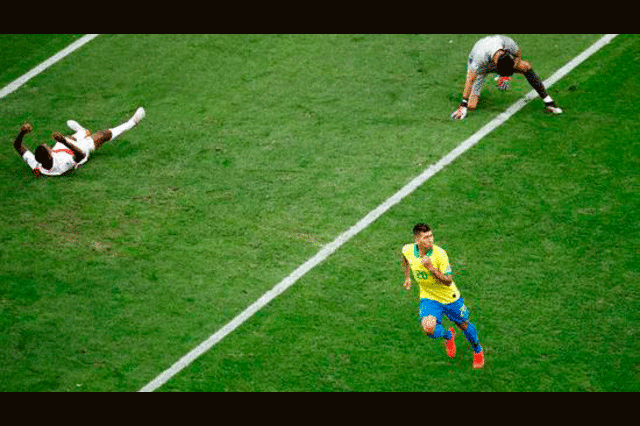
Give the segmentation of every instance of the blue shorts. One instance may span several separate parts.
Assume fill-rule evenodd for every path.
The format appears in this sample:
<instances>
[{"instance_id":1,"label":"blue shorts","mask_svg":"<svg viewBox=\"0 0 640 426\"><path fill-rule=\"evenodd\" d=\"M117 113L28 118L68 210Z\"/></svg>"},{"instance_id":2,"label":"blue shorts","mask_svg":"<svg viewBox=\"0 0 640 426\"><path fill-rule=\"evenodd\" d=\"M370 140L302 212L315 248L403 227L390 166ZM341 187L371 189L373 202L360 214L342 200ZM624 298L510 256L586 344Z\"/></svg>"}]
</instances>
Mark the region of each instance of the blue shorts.
<instances>
[{"instance_id":1,"label":"blue shorts","mask_svg":"<svg viewBox=\"0 0 640 426\"><path fill-rule=\"evenodd\" d=\"M419 306L419 313L421 321L425 317L430 316L434 316L437 320L438 325L442 323L443 313L451 321L458 324L468 321L470 313L464 303L462 296L455 301L449 304L444 304L427 298L420 299Z\"/></svg>"}]
</instances>

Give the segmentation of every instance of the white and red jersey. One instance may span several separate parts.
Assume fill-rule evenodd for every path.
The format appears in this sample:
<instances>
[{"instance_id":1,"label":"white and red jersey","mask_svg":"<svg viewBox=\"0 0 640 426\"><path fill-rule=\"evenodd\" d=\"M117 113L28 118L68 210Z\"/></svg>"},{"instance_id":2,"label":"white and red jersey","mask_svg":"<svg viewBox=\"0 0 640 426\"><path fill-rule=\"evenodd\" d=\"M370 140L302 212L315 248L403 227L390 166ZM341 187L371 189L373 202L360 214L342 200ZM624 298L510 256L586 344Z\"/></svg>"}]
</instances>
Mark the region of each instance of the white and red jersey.
<instances>
[{"instance_id":1,"label":"white and red jersey","mask_svg":"<svg viewBox=\"0 0 640 426\"><path fill-rule=\"evenodd\" d=\"M88 160L90 152L95 149L93 140L90 136L75 140L67 139L86 154L83 160L76 163L73 152L63 144L58 142L53 146L52 151L53 166L47 170L35 159L35 155L28 150L24 153L23 158L34 172L34 174L41 174L47 176L58 176L63 174L84 164Z\"/></svg>"}]
</instances>

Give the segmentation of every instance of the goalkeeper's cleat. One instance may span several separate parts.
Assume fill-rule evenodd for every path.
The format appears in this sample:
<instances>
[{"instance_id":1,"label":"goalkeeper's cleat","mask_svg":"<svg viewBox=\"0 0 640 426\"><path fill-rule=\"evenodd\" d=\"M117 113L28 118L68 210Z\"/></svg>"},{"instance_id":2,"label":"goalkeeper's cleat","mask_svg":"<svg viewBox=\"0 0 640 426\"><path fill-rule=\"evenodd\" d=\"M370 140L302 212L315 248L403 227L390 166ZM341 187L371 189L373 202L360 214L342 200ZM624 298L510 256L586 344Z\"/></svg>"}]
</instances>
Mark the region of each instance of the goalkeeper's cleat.
<instances>
[{"instance_id":1,"label":"goalkeeper's cleat","mask_svg":"<svg viewBox=\"0 0 640 426\"><path fill-rule=\"evenodd\" d=\"M133 121L134 121L136 125L145 117L146 113L143 107L139 107L133 117Z\"/></svg>"},{"instance_id":2,"label":"goalkeeper's cleat","mask_svg":"<svg viewBox=\"0 0 640 426\"><path fill-rule=\"evenodd\" d=\"M467 114L467 107L461 106L459 106L458 109L451 114L451 118L455 120L460 120L465 118Z\"/></svg>"},{"instance_id":3,"label":"goalkeeper's cleat","mask_svg":"<svg viewBox=\"0 0 640 426\"><path fill-rule=\"evenodd\" d=\"M480 369L484 367L484 352L483 350L478 353L474 353L473 368L476 369Z\"/></svg>"},{"instance_id":4,"label":"goalkeeper's cleat","mask_svg":"<svg viewBox=\"0 0 640 426\"><path fill-rule=\"evenodd\" d=\"M456 354L456 350L455 337L456 333L453 327L450 327L449 329L451 333L451 339L445 339L445 341L446 351L449 358L454 358Z\"/></svg>"},{"instance_id":5,"label":"goalkeeper's cleat","mask_svg":"<svg viewBox=\"0 0 640 426\"><path fill-rule=\"evenodd\" d=\"M545 109L546 109L546 111L557 115L558 114L562 114L562 109L554 105L547 105Z\"/></svg>"},{"instance_id":6,"label":"goalkeeper's cleat","mask_svg":"<svg viewBox=\"0 0 640 426\"><path fill-rule=\"evenodd\" d=\"M512 78L511 77L501 76L496 76L495 80L497 86L499 90L504 91L508 90L510 87L511 82Z\"/></svg>"}]
</instances>

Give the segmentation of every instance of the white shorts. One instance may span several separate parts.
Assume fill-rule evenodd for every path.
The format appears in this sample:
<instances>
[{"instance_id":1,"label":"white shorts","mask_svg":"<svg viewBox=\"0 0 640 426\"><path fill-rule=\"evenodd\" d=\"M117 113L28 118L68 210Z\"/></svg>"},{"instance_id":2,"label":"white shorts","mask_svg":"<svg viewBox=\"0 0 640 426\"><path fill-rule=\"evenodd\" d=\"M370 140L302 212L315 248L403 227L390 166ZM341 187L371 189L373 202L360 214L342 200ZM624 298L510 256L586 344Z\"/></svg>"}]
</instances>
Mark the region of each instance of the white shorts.
<instances>
[{"instance_id":1,"label":"white shorts","mask_svg":"<svg viewBox=\"0 0 640 426\"><path fill-rule=\"evenodd\" d=\"M86 132L82 131L74 134L73 136L76 140L70 140L70 142L77 146L84 154L88 156L91 152L95 150L95 145L92 136L86 136Z\"/></svg>"}]
</instances>

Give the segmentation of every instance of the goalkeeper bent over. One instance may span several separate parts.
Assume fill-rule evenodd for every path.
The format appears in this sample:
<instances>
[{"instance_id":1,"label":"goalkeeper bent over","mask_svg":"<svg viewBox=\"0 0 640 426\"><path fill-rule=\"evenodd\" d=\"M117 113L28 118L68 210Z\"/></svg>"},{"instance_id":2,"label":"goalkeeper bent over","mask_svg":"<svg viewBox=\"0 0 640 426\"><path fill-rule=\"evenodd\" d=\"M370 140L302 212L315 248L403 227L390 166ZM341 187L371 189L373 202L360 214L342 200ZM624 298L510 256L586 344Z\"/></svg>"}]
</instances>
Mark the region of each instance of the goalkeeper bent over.
<instances>
[{"instance_id":1,"label":"goalkeeper bent over","mask_svg":"<svg viewBox=\"0 0 640 426\"><path fill-rule=\"evenodd\" d=\"M458 108L450 115L454 119L462 119L466 117L467 111L475 109L487 74L492 73L497 73L496 82L498 88L503 91L509 88L511 77L514 73L523 74L529 83L536 91L545 104L545 108L548 112L561 115L562 111L548 94L540 78L534 71L530 63L521 59L521 50L512 38L506 36L494 35L479 40L473 47L469 57L466 81L463 92L462 100Z\"/></svg>"}]
</instances>

